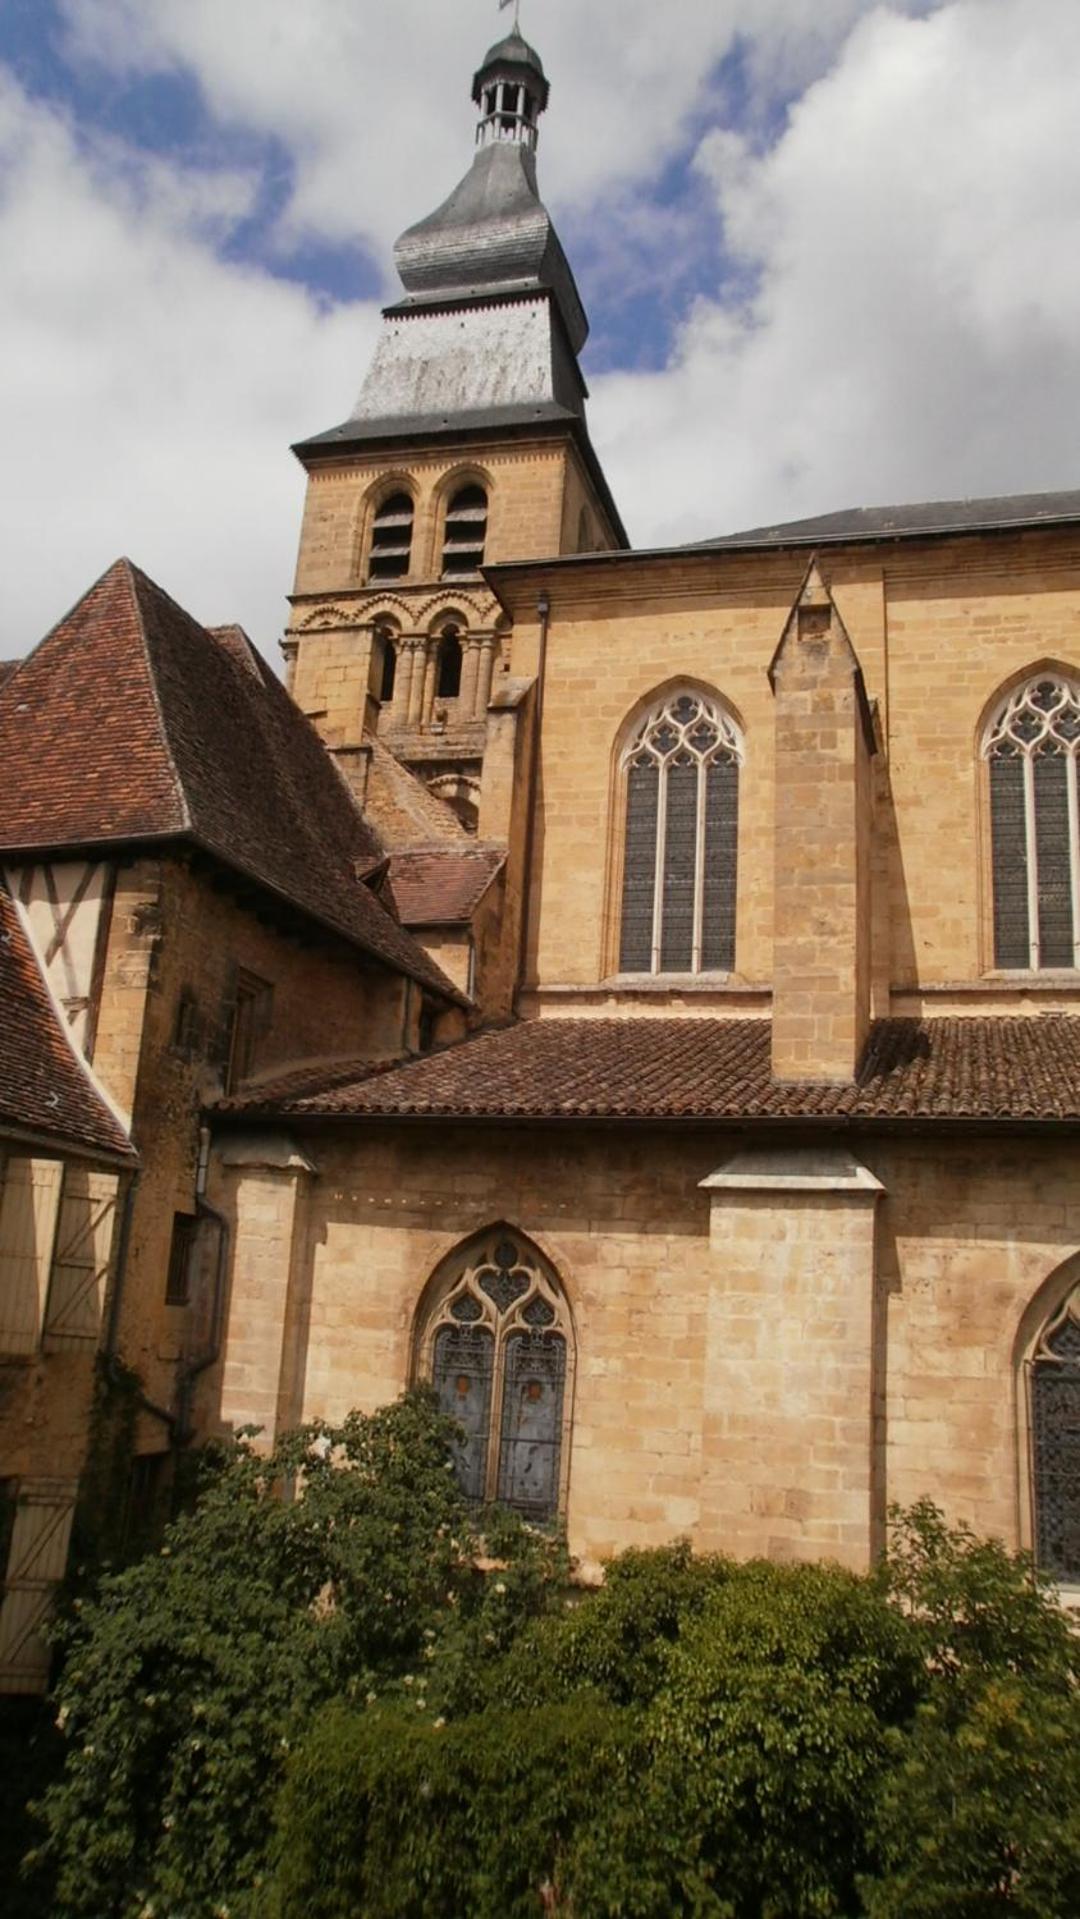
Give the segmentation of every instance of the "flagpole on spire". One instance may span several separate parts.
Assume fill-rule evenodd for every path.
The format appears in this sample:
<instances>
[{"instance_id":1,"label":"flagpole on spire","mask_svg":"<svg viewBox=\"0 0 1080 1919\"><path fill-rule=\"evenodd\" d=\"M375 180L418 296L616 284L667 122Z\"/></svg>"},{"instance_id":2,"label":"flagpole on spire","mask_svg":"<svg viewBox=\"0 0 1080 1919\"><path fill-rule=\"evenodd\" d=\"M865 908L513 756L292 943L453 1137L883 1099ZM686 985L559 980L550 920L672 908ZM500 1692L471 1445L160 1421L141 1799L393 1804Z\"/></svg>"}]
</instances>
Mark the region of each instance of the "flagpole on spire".
<instances>
[{"instance_id":1,"label":"flagpole on spire","mask_svg":"<svg viewBox=\"0 0 1080 1919\"><path fill-rule=\"evenodd\" d=\"M520 7L520 0L498 0L499 10L502 11L509 5L513 5L514 9L514 32L520 31L519 21Z\"/></svg>"}]
</instances>

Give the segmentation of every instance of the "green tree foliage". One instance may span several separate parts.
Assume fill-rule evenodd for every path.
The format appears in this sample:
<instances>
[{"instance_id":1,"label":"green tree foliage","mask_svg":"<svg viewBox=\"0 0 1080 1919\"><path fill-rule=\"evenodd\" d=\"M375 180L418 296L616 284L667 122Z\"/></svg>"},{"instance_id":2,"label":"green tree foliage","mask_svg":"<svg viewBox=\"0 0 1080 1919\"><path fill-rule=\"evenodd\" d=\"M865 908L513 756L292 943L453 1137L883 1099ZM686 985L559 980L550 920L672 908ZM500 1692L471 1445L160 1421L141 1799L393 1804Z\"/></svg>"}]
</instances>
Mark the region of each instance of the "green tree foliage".
<instances>
[{"instance_id":1,"label":"green tree foliage","mask_svg":"<svg viewBox=\"0 0 1080 1919\"><path fill-rule=\"evenodd\" d=\"M243 1911L264 1859L273 1803L287 1754L320 1703L335 1696L364 1700L388 1686L426 1706L422 1687L406 1689L403 1678L426 1673L432 1646L446 1642L448 1668L500 1652L512 1618L525 1616L562 1577L555 1546L504 1518L496 1541L507 1568L496 1582L477 1569L484 1547L455 1482L452 1453L455 1431L423 1393L373 1416L352 1415L340 1429L310 1427L287 1439L266 1459L241 1442L209 1472L195 1508L171 1525L160 1552L109 1578L60 1631L64 1665L57 1695L58 1718L69 1744L64 1777L44 1795L45 1847L57 1876L56 1913L95 1919L158 1913L177 1919ZM281 1497L300 1478L303 1497Z\"/></svg>"},{"instance_id":2,"label":"green tree foliage","mask_svg":"<svg viewBox=\"0 0 1080 1919\"><path fill-rule=\"evenodd\" d=\"M595 1592L571 1586L557 1542L500 1514L470 1512L453 1479L453 1430L423 1394L332 1431L311 1427L262 1460L241 1445L210 1473L196 1507L170 1529L163 1552L107 1580L67 1629L58 1705L69 1749L65 1774L43 1800L58 1919L541 1919L545 1912L567 1919L815 1919L1072 1919L1080 1909L1080 1653L1069 1623L1023 1559L945 1524L931 1506L897 1517L887 1563L865 1578L828 1566L738 1565L679 1547L618 1557Z\"/></svg>"}]
</instances>

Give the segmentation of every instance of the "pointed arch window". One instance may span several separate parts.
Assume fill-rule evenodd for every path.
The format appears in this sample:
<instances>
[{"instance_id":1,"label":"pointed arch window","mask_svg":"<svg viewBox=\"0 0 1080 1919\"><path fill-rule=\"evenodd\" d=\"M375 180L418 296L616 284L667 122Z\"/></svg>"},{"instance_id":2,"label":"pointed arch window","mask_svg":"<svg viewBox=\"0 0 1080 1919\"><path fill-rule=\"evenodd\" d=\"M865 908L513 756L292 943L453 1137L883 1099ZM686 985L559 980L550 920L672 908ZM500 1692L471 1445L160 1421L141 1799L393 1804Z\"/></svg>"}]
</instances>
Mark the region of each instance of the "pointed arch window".
<instances>
[{"instance_id":1,"label":"pointed arch window","mask_svg":"<svg viewBox=\"0 0 1080 1919\"><path fill-rule=\"evenodd\" d=\"M450 1263L420 1336L419 1371L431 1379L442 1408L464 1431L458 1454L458 1473L465 1495L478 1501L498 1501L539 1522L551 1519L558 1512L565 1459L573 1350L569 1317L558 1281L536 1251L519 1235L500 1227Z\"/></svg>"},{"instance_id":2,"label":"pointed arch window","mask_svg":"<svg viewBox=\"0 0 1080 1919\"><path fill-rule=\"evenodd\" d=\"M483 564L487 530L488 500L485 488L477 483L471 483L455 491L448 504L445 519L441 570L443 578L469 577L479 572Z\"/></svg>"},{"instance_id":3,"label":"pointed arch window","mask_svg":"<svg viewBox=\"0 0 1080 1919\"><path fill-rule=\"evenodd\" d=\"M368 572L369 582L406 577L410 569L413 530L414 506L411 496L403 490L392 494L382 501L373 515Z\"/></svg>"},{"instance_id":4,"label":"pointed arch window","mask_svg":"<svg viewBox=\"0 0 1080 1919\"><path fill-rule=\"evenodd\" d=\"M717 701L693 690L673 692L643 717L621 759L626 792L619 967L622 973L693 973L734 969L739 769L743 751L737 727Z\"/></svg>"},{"instance_id":5,"label":"pointed arch window","mask_svg":"<svg viewBox=\"0 0 1080 1919\"><path fill-rule=\"evenodd\" d=\"M1080 1584L1080 1291L1076 1289L1043 1331L1031 1363L1031 1427L1035 1557L1040 1567L1061 1581Z\"/></svg>"},{"instance_id":6,"label":"pointed arch window","mask_svg":"<svg viewBox=\"0 0 1080 1919\"><path fill-rule=\"evenodd\" d=\"M1077 754L1080 749L1080 686L1060 674L1041 674L1015 689L996 711L987 729L982 752L988 763L995 965L1003 969L1073 968L1080 964L1080 831L1078 827Z\"/></svg>"}]
</instances>

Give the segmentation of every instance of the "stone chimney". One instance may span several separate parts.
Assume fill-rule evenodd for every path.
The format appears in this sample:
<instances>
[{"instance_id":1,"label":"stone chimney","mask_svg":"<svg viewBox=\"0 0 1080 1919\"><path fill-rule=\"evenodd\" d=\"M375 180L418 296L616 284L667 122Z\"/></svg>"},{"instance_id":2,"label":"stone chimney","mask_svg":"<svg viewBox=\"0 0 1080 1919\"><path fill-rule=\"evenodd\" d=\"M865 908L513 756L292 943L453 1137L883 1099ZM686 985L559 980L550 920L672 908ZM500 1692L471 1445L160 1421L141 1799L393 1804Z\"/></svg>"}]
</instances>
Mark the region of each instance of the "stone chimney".
<instances>
[{"instance_id":1,"label":"stone chimney","mask_svg":"<svg viewBox=\"0 0 1080 1919\"><path fill-rule=\"evenodd\" d=\"M869 1027L871 968L870 921L872 797L870 762L876 744L859 661L819 567L813 560L769 669L775 700L775 882L772 1067L776 1079L847 1082L854 1078Z\"/></svg>"}]
</instances>

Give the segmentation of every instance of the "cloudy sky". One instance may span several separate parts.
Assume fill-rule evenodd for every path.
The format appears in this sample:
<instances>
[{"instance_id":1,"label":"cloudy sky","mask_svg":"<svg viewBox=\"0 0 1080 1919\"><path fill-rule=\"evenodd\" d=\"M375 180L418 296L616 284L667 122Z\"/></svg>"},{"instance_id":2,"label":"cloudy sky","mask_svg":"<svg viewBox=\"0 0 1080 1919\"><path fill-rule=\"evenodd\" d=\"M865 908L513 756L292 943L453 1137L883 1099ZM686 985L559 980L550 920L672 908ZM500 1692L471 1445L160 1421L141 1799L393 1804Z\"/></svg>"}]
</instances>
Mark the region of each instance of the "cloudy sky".
<instances>
[{"instance_id":1,"label":"cloudy sky","mask_svg":"<svg viewBox=\"0 0 1080 1919\"><path fill-rule=\"evenodd\" d=\"M522 28L541 50L554 90L541 135L540 181L573 262L594 328L585 359L593 434L635 542L686 540L851 504L1080 486L1080 3L1064 0L522 0ZM0 657L25 651L116 555L125 551L203 620L237 619L274 655L295 556L303 481L288 444L347 415L372 348L380 302L395 294L390 246L399 230L443 199L472 155L471 71L512 16L478 0L0 0L0 431L5 459Z\"/></svg>"}]
</instances>

